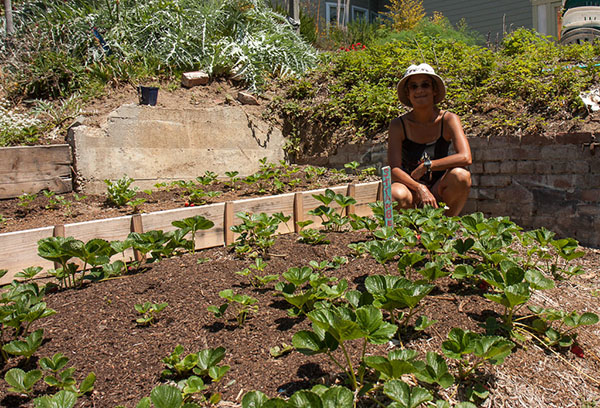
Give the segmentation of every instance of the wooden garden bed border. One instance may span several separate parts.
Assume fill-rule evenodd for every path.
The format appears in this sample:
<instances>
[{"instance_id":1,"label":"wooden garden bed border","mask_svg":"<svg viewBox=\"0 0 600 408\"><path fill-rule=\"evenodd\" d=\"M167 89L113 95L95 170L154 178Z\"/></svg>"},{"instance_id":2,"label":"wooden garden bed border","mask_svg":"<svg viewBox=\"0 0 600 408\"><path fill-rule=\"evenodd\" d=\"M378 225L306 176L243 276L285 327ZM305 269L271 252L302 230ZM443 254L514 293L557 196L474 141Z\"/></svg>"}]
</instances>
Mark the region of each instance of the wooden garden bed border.
<instances>
[{"instance_id":1,"label":"wooden garden bed border","mask_svg":"<svg viewBox=\"0 0 600 408\"><path fill-rule=\"evenodd\" d=\"M195 207L182 208L68 224L52 226L0 234L0 248L4 249L0 255L0 269L5 269L9 272L0 280L0 284L11 283L15 274L30 266L41 266L46 270L54 267L53 263L45 260L37 255L37 242L41 239L53 236L73 237L85 242L93 238L109 240L124 240L130 232L143 232L153 230L162 230L167 232L175 229L170 222L194 216L200 215L214 222L214 227L208 230L197 231L195 245L196 250L232 244L236 235L230 230L231 226L241 223L240 219L234 216L238 212L261 213L272 214L278 212L291 216L290 221L279 226L278 233L299 232L297 222L310 219L315 220L311 227L321 226L319 217L310 216L308 212L322 204L312 194L323 194L327 188L318 189L272 196L238 200ZM347 212L363 216L373 214L368 204L381 200L381 181L330 187L334 192L354 197L357 204L347 207ZM122 258L132 259L137 255L128 249ZM118 259L118 255L111 259Z\"/></svg>"}]
</instances>

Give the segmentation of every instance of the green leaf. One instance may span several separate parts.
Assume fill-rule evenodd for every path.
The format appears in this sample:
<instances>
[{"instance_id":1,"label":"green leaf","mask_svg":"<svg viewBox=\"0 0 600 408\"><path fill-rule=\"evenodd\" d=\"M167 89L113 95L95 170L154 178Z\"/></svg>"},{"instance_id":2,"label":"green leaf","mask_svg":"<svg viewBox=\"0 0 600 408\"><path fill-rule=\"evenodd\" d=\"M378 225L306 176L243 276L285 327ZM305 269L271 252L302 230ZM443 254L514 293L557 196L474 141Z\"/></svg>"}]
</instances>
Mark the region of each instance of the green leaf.
<instances>
[{"instance_id":1,"label":"green leaf","mask_svg":"<svg viewBox=\"0 0 600 408\"><path fill-rule=\"evenodd\" d=\"M317 354L324 353L328 348L325 342L315 333L311 331L299 331L293 335L292 342L293 346L301 353L307 355L313 355Z\"/></svg>"},{"instance_id":2,"label":"green leaf","mask_svg":"<svg viewBox=\"0 0 600 408\"><path fill-rule=\"evenodd\" d=\"M151 390L150 398L155 407L156 408L180 408L183 401L182 395L178 388L168 385L160 385Z\"/></svg>"},{"instance_id":3,"label":"green leaf","mask_svg":"<svg viewBox=\"0 0 600 408\"><path fill-rule=\"evenodd\" d=\"M405 382L398 380L389 380L384 385L384 394L399 404L398 406L402 408L416 408L422 403L433 400L433 396L425 389L418 387L410 388Z\"/></svg>"},{"instance_id":4,"label":"green leaf","mask_svg":"<svg viewBox=\"0 0 600 408\"><path fill-rule=\"evenodd\" d=\"M427 316L423 315L418 318L417 319L414 326L414 329L418 331L422 331L426 329L439 321L435 320L430 320Z\"/></svg>"},{"instance_id":5,"label":"green leaf","mask_svg":"<svg viewBox=\"0 0 600 408\"><path fill-rule=\"evenodd\" d=\"M424 370L416 372L415 374L418 379L429 384L437 383L443 388L447 388L454 383L454 377L448 373L448 368L446 362L443 357L433 352L427 352L427 364Z\"/></svg>"},{"instance_id":6,"label":"green leaf","mask_svg":"<svg viewBox=\"0 0 600 408\"><path fill-rule=\"evenodd\" d=\"M72 408L75 404L77 400L77 396L74 392L62 390L53 396L45 396L38 398L34 399L34 408Z\"/></svg>"},{"instance_id":7,"label":"green leaf","mask_svg":"<svg viewBox=\"0 0 600 408\"><path fill-rule=\"evenodd\" d=\"M38 380L42 378L42 372L39 370L32 370L27 373L21 369L17 368L14 368L7 371L4 377L5 381L12 387L8 390L19 393L28 393L32 391L33 387Z\"/></svg>"},{"instance_id":8,"label":"green leaf","mask_svg":"<svg viewBox=\"0 0 600 408\"><path fill-rule=\"evenodd\" d=\"M41 344L43 339L43 329L39 329L29 335L24 341L19 340L15 340L11 342L4 345L2 349L7 352L14 355L21 355L27 358L31 357L37 350Z\"/></svg>"},{"instance_id":9,"label":"green leaf","mask_svg":"<svg viewBox=\"0 0 600 408\"><path fill-rule=\"evenodd\" d=\"M321 399L323 404L323 408L353 408L354 397L353 393L348 389L344 387L339 386L335 386L330 388L321 395Z\"/></svg>"},{"instance_id":10,"label":"green leaf","mask_svg":"<svg viewBox=\"0 0 600 408\"><path fill-rule=\"evenodd\" d=\"M528 270L525 274L525 280L530 284L533 289L540 290L547 290L553 288L555 285L553 280L545 277L540 271L536 270Z\"/></svg>"},{"instance_id":11,"label":"green leaf","mask_svg":"<svg viewBox=\"0 0 600 408\"><path fill-rule=\"evenodd\" d=\"M289 403L290 407L297 408L323 408L323 404L319 395L311 391L305 390L301 390L294 393L290 398Z\"/></svg>"},{"instance_id":12,"label":"green leaf","mask_svg":"<svg viewBox=\"0 0 600 408\"><path fill-rule=\"evenodd\" d=\"M82 382L79 390L80 394L85 394L93 390L96 378L96 376L94 372L90 372L88 375Z\"/></svg>"},{"instance_id":13,"label":"green leaf","mask_svg":"<svg viewBox=\"0 0 600 408\"><path fill-rule=\"evenodd\" d=\"M242 399L242 408L261 408L269 399L263 392L259 391L253 391L246 393Z\"/></svg>"}]
</instances>

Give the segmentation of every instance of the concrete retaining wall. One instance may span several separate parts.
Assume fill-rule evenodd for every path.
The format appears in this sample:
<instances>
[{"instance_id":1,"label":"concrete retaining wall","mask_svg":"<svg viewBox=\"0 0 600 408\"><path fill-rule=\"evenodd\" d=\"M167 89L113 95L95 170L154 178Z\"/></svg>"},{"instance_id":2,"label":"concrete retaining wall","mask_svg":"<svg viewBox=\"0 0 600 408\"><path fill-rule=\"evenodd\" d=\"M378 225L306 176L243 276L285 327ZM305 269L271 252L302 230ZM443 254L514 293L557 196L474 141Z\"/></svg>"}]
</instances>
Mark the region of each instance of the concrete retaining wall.
<instances>
[{"instance_id":1,"label":"concrete retaining wall","mask_svg":"<svg viewBox=\"0 0 600 408\"><path fill-rule=\"evenodd\" d=\"M239 171L242 176L256 172L260 166L259 159L265 157L272 163L284 158L283 150L284 138L279 130L245 113L243 106L222 106L194 109L167 109L147 106L123 105L109 115L107 122L101 129L82 125L73 127L69 131L68 140L73 149L78 182L87 193L101 193L105 191L104 179L116 180L126 175L136 180L136 185L142 188L148 188L159 182L196 178L208 170L223 176L226 171Z\"/></svg>"},{"instance_id":2,"label":"concrete retaining wall","mask_svg":"<svg viewBox=\"0 0 600 408\"><path fill-rule=\"evenodd\" d=\"M596 142L597 136L591 133L570 133L550 137L538 136L525 138L495 137L489 139L469 136L473 159L471 170L473 177L473 186L464 212L482 212L487 216L508 216L519 225L527 229L543 227L552 230L562 237L573 237L586 246L600 247L600 145ZM383 166L387 163L385 143L342 146L324 164L337 167L354 160L358 161L363 165Z\"/></svg>"}]
</instances>

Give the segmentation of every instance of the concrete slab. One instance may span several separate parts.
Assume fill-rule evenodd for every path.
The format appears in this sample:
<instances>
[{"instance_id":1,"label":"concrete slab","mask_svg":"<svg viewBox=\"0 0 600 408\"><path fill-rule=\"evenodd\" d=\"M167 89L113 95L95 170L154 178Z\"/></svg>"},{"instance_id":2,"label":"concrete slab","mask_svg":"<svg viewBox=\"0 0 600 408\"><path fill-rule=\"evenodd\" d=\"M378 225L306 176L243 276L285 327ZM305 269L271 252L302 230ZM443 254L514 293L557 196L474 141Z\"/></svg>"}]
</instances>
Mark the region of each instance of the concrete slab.
<instances>
[{"instance_id":1,"label":"concrete slab","mask_svg":"<svg viewBox=\"0 0 600 408\"><path fill-rule=\"evenodd\" d=\"M116 180L126 175L136 180L135 185L141 188L149 188L158 182L194 179L209 170L224 178L225 171L238 171L242 177L256 172L260 167L259 159L266 157L270 163L284 158L283 146L285 141L280 130L246 113L242 106L221 106L192 109L171 109L134 105L122 105L108 116L107 123L98 129L82 125L70 128L68 140L74 150L74 160L80 184L86 193L102 193L106 191L105 179Z\"/></svg>"}]
</instances>

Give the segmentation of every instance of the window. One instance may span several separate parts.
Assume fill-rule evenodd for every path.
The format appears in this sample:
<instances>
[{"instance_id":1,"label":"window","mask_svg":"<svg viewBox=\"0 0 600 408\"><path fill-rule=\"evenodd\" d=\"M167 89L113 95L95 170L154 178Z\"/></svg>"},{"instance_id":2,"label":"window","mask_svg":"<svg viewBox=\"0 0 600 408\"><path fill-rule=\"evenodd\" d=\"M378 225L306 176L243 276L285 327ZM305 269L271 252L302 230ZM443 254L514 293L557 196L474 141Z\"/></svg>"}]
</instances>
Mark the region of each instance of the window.
<instances>
[{"instance_id":1,"label":"window","mask_svg":"<svg viewBox=\"0 0 600 408\"><path fill-rule=\"evenodd\" d=\"M368 22L368 16L369 14L367 9L360 7L354 6L353 5L351 9L352 11L352 21L356 21L361 20L364 22Z\"/></svg>"},{"instance_id":2,"label":"window","mask_svg":"<svg viewBox=\"0 0 600 408\"><path fill-rule=\"evenodd\" d=\"M326 5L326 21L327 25L337 25L338 20L337 19L337 3L327 2ZM345 8L344 4L341 4L340 11L340 25L344 25L344 17Z\"/></svg>"}]
</instances>

